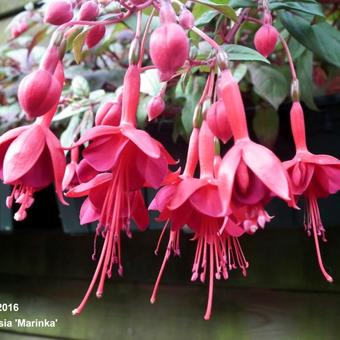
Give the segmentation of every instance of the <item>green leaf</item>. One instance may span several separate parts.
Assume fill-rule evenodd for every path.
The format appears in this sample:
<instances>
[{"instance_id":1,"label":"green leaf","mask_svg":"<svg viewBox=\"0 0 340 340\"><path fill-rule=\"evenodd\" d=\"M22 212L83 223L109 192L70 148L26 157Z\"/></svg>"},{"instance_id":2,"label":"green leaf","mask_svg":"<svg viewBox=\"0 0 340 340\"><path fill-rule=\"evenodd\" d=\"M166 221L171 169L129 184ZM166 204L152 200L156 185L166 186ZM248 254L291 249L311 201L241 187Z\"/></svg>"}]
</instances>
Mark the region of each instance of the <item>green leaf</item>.
<instances>
[{"instance_id":1,"label":"green leaf","mask_svg":"<svg viewBox=\"0 0 340 340\"><path fill-rule=\"evenodd\" d=\"M279 1L277 0L269 0L269 8L272 10L277 10L281 9L298 11L313 15L324 16L321 7L317 1L311 0L290 1L284 0ZM233 8L257 8L257 2L252 0L230 0L229 5Z\"/></svg>"},{"instance_id":2,"label":"green leaf","mask_svg":"<svg viewBox=\"0 0 340 340\"><path fill-rule=\"evenodd\" d=\"M198 18L199 19L195 21L195 25L198 26L206 25L207 24L211 22L219 13L217 10L210 10L205 12L204 11L203 15Z\"/></svg>"},{"instance_id":3,"label":"green leaf","mask_svg":"<svg viewBox=\"0 0 340 340\"><path fill-rule=\"evenodd\" d=\"M82 60L82 50L88 31L86 30L84 30L75 37L73 41L73 48L74 58L77 64L79 64Z\"/></svg>"},{"instance_id":4,"label":"green leaf","mask_svg":"<svg viewBox=\"0 0 340 340\"><path fill-rule=\"evenodd\" d=\"M191 77L190 78L184 92L183 93L181 84L177 84L175 93L177 98L185 98L185 102L183 106L181 117L181 122L183 126L185 134L185 137L189 137L192 129L192 124L193 114L196 106L200 98L205 82L206 81L204 77L198 77Z\"/></svg>"},{"instance_id":5,"label":"green leaf","mask_svg":"<svg viewBox=\"0 0 340 340\"><path fill-rule=\"evenodd\" d=\"M225 45L227 44L223 45L222 46L223 50L228 54L229 60L233 61L233 60L254 61L260 61L265 63L269 63L269 61L263 56L258 52L255 50L241 45L231 44Z\"/></svg>"},{"instance_id":6,"label":"green leaf","mask_svg":"<svg viewBox=\"0 0 340 340\"><path fill-rule=\"evenodd\" d=\"M228 18L234 21L238 20L237 19L237 15L233 8L232 7L225 4L225 0L216 0L212 1L206 0L197 0L196 2L199 4L205 5L216 10L221 13Z\"/></svg>"},{"instance_id":7,"label":"green leaf","mask_svg":"<svg viewBox=\"0 0 340 340\"><path fill-rule=\"evenodd\" d=\"M294 10L302 12L309 14L323 17L324 15L321 7L317 2L313 1L271 1L269 6L271 10L277 10L281 9Z\"/></svg>"},{"instance_id":8,"label":"green leaf","mask_svg":"<svg viewBox=\"0 0 340 340\"><path fill-rule=\"evenodd\" d=\"M70 147L74 141L75 137L75 133L78 128L79 122L80 122L80 118L77 114L77 116L73 116L70 120L67 127L63 132L61 135L60 140L62 146L65 147Z\"/></svg>"},{"instance_id":9,"label":"green leaf","mask_svg":"<svg viewBox=\"0 0 340 340\"><path fill-rule=\"evenodd\" d=\"M302 101L304 101L307 106L313 110L319 110L315 104L313 96L313 81L312 77L313 71L313 54L310 50L305 50L305 52L297 59L296 66L297 75L299 80Z\"/></svg>"},{"instance_id":10,"label":"green leaf","mask_svg":"<svg viewBox=\"0 0 340 340\"><path fill-rule=\"evenodd\" d=\"M340 68L340 32L326 22L322 22L314 24L310 24L309 21L299 16L283 11L279 11L279 17L284 26L295 39L326 61Z\"/></svg>"},{"instance_id":11,"label":"green leaf","mask_svg":"<svg viewBox=\"0 0 340 340\"><path fill-rule=\"evenodd\" d=\"M286 77L275 68L270 66L265 65L257 66L252 65L248 65L251 77L251 81L254 86L254 91L261 97L267 101L268 101L276 110L289 93L289 85Z\"/></svg>"},{"instance_id":12,"label":"green leaf","mask_svg":"<svg viewBox=\"0 0 340 340\"><path fill-rule=\"evenodd\" d=\"M58 114L54 116L53 121L54 122L69 118L75 115L79 115L79 114L84 112L89 109L89 106L81 105L81 102L77 102L68 106Z\"/></svg>"},{"instance_id":13,"label":"green leaf","mask_svg":"<svg viewBox=\"0 0 340 340\"><path fill-rule=\"evenodd\" d=\"M71 87L73 94L77 97L83 98L84 97L88 97L90 92L90 89L88 81L82 76L78 75L72 79Z\"/></svg>"},{"instance_id":14,"label":"green leaf","mask_svg":"<svg viewBox=\"0 0 340 340\"><path fill-rule=\"evenodd\" d=\"M247 65L243 63L242 63L238 65L234 71L233 69L233 77L235 81L239 82L243 79L247 72Z\"/></svg>"},{"instance_id":15,"label":"green leaf","mask_svg":"<svg viewBox=\"0 0 340 340\"><path fill-rule=\"evenodd\" d=\"M306 49L305 47L294 38L291 35L288 42L288 46L292 56L293 60L294 60L301 56Z\"/></svg>"},{"instance_id":16,"label":"green leaf","mask_svg":"<svg viewBox=\"0 0 340 340\"><path fill-rule=\"evenodd\" d=\"M147 116L147 106L152 97L148 95L141 95L138 106L137 113L137 126L142 129L144 128Z\"/></svg>"}]
</instances>

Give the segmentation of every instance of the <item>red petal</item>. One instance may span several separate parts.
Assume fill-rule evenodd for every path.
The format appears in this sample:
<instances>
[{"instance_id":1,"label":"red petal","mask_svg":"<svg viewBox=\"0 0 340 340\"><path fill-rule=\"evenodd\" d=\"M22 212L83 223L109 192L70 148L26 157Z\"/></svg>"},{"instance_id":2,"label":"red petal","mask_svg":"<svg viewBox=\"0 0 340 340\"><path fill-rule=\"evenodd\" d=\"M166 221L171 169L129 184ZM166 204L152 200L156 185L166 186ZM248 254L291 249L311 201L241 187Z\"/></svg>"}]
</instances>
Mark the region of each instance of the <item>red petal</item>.
<instances>
[{"instance_id":1,"label":"red petal","mask_svg":"<svg viewBox=\"0 0 340 340\"><path fill-rule=\"evenodd\" d=\"M46 145L43 151L38 160L29 171L22 176L18 181L25 186L34 188L38 190L42 189L53 183L53 170L52 163L49 151Z\"/></svg>"},{"instance_id":2,"label":"red petal","mask_svg":"<svg viewBox=\"0 0 340 340\"><path fill-rule=\"evenodd\" d=\"M111 180L112 178L112 174L110 173L101 173L96 176L88 182L86 183L82 183L77 186L73 188L68 192L66 196L69 197L80 197L88 195L89 191L94 188L102 184Z\"/></svg>"},{"instance_id":3,"label":"red petal","mask_svg":"<svg viewBox=\"0 0 340 340\"><path fill-rule=\"evenodd\" d=\"M139 230L144 231L148 227L149 223L149 217L147 209L146 210L144 199L140 190L138 190L135 195L133 205L134 203L132 217L136 224Z\"/></svg>"},{"instance_id":4,"label":"red petal","mask_svg":"<svg viewBox=\"0 0 340 340\"><path fill-rule=\"evenodd\" d=\"M83 152L83 156L86 160L92 167L98 171L106 171L112 169L121 154L121 153L129 141L129 140L120 134L116 134L108 138L99 137L86 148Z\"/></svg>"},{"instance_id":5,"label":"red petal","mask_svg":"<svg viewBox=\"0 0 340 340\"><path fill-rule=\"evenodd\" d=\"M206 184L206 181L194 178L186 178L181 182L180 182L178 186L175 194L169 206L169 209L172 210L179 208L182 205L189 199L192 194Z\"/></svg>"},{"instance_id":6,"label":"red petal","mask_svg":"<svg viewBox=\"0 0 340 340\"><path fill-rule=\"evenodd\" d=\"M46 140L47 146L49 150L53 168L55 190L58 197L61 203L68 205L68 203L64 199L62 189L62 183L65 171L66 166L66 162L65 155L60 143L59 139L48 129L46 131Z\"/></svg>"},{"instance_id":7,"label":"red petal","mask_svg":"<svg viewBox=\"0 0 340 340\"><path fill-rule=\"evenodd\" d=\"M70 148L72 148L76 146L80 146L86 142L90 141L103 136L110 136L112 135L120 132L120 128L118 127L109 126L105 125L99 125L101 126L97 126L93 127L85 132L83 136ZM67 149L71 149L69 148L64 148Z\"/></svg>"},{"instance_id":8,"label":"red petal","mask_svg":"<svg viewBox=\"0 0 340 340\"><path fill-rule=\"evenodd\" d=\"M223 214L227 214L232 196L235 177L236 171L240 162L241 158L241 151L237 145L234 145L226 154L223 158L219 168L219 172L218 176L220 181L219 189L223 208Z\"/></svg>"},{"instance_id":9,"label":"red petal","mask_svg":"<svg viewBox=\"0 0 340 340\"><path fill-rule=\"evenodd\" d=\"M252 170L255 174L271 191L279 197L287 201L291 200L289 190L287 175L279 159L268 149L263 146L250 141L248 141L243 147L243 158L248 167Z\"/></svg>"},{"instance_id":10,"label":"red petal","mask_svg":"<svg viewBox=\"0 0 340 340\"><path fill-rule=\"evenodd\" d=\"M74 177L76 172L76 163L74 162L72 162L66 165L65 172L62 183L62 190L64 191L68 188Z\"/></svg>"},{"instance_id":11,"label":"red petal","mask_svg":"<svg viewBox=\"0 0 340 340\"><path fill-rule=\"evenodd\" d=\"M128 138L143 152L149 156L153 158L159 158L161 153L160 152L160 148L157 141L152 138L147 132L137 129L133 128L129 126L125 126L122 130L122 134Z\"/></svg>"},{"instance_id":12,"label":"red petal","mask_svg":"<svg viewBox=\"0 0 340 340\"><path fill-rule=\"evenodd\" d=\"M44 149L46 140L44 132L40 125L36 124L23 132L12 142L7 151L4 160L3 170L4 182L9 183L13 183L29 171L38 160Z\"/></svg>"},{"instance_id":13,"label":"red petal","mask_svg":"<svg viewBox=\"0 0 340 340\"><path fill-rule=\"evenodd\" d=\"M200 212L206 215L214 217L218 217L222 216L223 212L222 205L220 197L218 187L215 185L211 185L209 184L202 187L192 194L190 198L190 203Z\"/></svg>"},{"instance_id":14,"label":"red petal","mask_svg":"<svg viewBox=\"0 0 340 340\"><path fill-rule=\"evenodd\" d=\"M80 224L82 225L90 223L95 221L99 219L100 215L99 214L91 203L89 199L87 198L83 203L80 210Z\"/></svg>"},{"instance_id":15,"label":"red petal","mask_svg":"<svg viewBox=\"0 0 340 340\"><path fill-rule=\"evenodd\" d=\"M157 159L155 159L148 157L143 154L144 157L137 157L136 164L138 170L140 174L144 177L145 181L145 185L156 189L161 185L164 179L168 172L168 167L166 159L163 156Z\"/></svg>"}]
</instances>

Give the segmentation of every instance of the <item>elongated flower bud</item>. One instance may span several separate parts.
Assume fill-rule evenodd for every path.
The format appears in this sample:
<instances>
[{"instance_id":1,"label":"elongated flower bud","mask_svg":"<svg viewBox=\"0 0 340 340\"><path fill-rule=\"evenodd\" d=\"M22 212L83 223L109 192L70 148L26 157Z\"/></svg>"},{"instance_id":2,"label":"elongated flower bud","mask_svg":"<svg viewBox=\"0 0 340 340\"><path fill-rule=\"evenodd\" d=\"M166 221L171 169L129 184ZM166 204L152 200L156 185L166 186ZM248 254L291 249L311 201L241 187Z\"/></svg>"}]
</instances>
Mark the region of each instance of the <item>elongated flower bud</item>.
<instances>
[{"instance_id":1,"label":"elongated flower bud","mask_svg":"<svg viewBox=\"0 0 340 340\"><path fill-rule=\"evenodd\" d=\"M223 102L221 99L216 102L212 104L207 113L206 119L209 126L214 135L225 143L232 137L232 135L227 115L227 111L224 106Z\"/></svg>"},{"instance_id":2,"label":"elongated flower bud","mask_svg":"<svg viewBox=\"0 0 340 340\"><path fill-rule=\"evenodd\" d=\"M147 106L147 108L148 120L150 121L158 117L163 112L165 108L165 104L163 99L160 95L153 97L149 102Z\"/></svg>"},{"instance_id":3,"label":"elongated flower bud","mask_svg":"<svg viewBox=\"0 0 340 340\"><path fill-rule=\"evenodd\" d=\"M259 53L266 57L270 54L272 53L275 48L278 38L279 34L275 27L269 24L265 24L257 31L255 35L254 42L256 48Z\"/></svg>"},{"instance_id":4,"label":"elongated flower bud","mask_svg":"<svg viewBox=\"0 0 340 340\"><path fill-rule=\"evenodd\" d=\"M54 25L61 25L65 23L70 21L73 17L73 13L72 6L70 2L65 0L57 0L55 1L51 1L48 5L46 9L44 20L47 23Z\"/></svg>"},{"instance_id":5,"label":"elongated flower bud","mask_svg":"<svg viewBox=\"0 0 340 340\"><path fill-rule=\"evenodd\" d=\"M174 73L182 66L188 57L189 49L189 40L184 30L177 24L172 23L168 24L165 24L155 30L150 37L150 54L152 61L159 71L161 81L169 80Z\"/></svg>"},{"instance_id":6,"label":"elongated flower bud","mask_svg":"<svg viewBox=\"0 0 340 340\"><path fill-rule=\"evenodd\" d=\"M139 66L131 64L126 73L124 78L122 100L122 112L121 123L136 126L136 115L139 101L140 89L140 70Z\"/></svg>"},{"instance_id":7,"label":"elongated flower bud","mask_svg":"<svg viewBox=\"0 0 340 340\"><path fill-rule=\"evenodd\" d=\"M184 29L190 29L193 27L195 20L195 19L193 15L188 9L184 7L181 12L179 18L179 23L183 28Z\"/></svg>"},{"instance_id":8,"label":"elongated flower bud","mask_svg":"<svg viewBox=\"0 0 340 340\"><path fill-rule=\"evenodd\" d=\"M99 14L99 8L96 2L91 0L82 4L79 11L79 20L92 21L96 19Z\"/></svg>"},{"instance_id":9,"label":"elongated flower bud","mask_svg":"<svg viewBox=\"0 0 340 340\"><path fill-rule=\"evenodd\" d=\"M58 104L62 89L62 85L54 75L45 70L39 69L28 75L20 82L18 93L19 102L22 108L26 113L29 118L34 118L45 114Z\"/></svg>"},{"instance_id":10,"label":"elongated flower bud","mask_svg":"<svg viewBox=\"0 0 340 340\"><path fill-rule=\"evenodd\" d=\"M88 48L91 48L98 44L102 39L105 35L106 30L105 25L97 25L99 26L95 26L90 29L86 37L85 42Z\"/></svg>"}]
</instances>

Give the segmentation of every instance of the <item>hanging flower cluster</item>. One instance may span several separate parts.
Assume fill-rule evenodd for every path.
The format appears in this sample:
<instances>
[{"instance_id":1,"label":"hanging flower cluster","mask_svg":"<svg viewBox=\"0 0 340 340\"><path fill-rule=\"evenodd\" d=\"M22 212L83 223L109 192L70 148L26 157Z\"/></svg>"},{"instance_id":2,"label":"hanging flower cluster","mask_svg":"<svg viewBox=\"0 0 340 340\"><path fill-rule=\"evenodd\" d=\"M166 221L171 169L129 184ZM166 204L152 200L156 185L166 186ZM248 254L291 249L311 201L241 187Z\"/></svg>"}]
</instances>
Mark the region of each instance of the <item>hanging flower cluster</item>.
<instances>
[{"instance_id":1,"label":"hanging flower cluster","mask_svg":"<svg viewBox=\"0 0 340 340\"><path fill-rule=\"evenodd\" d=\"M326 271L322 262L319 239L326 240L317 200L335 193L340 189L340 161L328 155L315 155L307 150L303 112L299 99L298 81L287 44L273 25L270 10L264 5L261 26L255 35L254 44L257 50L266 57L272 53L279 40L287 54L292 76L292 90L291 127L296 147L296 156L283 164L271 150L252 141L249 135L244 106L239 86L233 75L228 56L215 41L194 25L194 19L190 10L181 4L177 13L169 0L154 1L148 0L120 1L121 8L112 17L100 20L102 8L108 1L75 1L59 0L49 2L45 12L45 22L58 27L38 69L21 80L18 92L19 102L28 119L35 119L32 124L11 130L0 137L0 155L1 179L14 188L6 203L9 208L15 203L20 204L14 219L23 220L34 200L34 193L53 183L60 201L65 204L63 192L67 198L85 197L80 213L80 224L97 222L95 238L103 237L103 243L98 259L95 250L93 256L97 266L85 296L73 313L81 314L94 288L98 297L102 297L106 278L110 278L114 269L122 277L123 265L121 238L123 233L131 237L131 221L143 232L149 225L148 209L159 212L158 220L165 223L156 252L165 233L169 228L169 237L163 261L150 300L155 303L162 275L171 254L180 255L179 238L183 227L188 226L192 231L196 247L191 276L192 281L208 282L209 287L205 319L209 319L212 312L214 281L228 278L236 268L246 277L249 264L240 245L243 234L254 234L273 219L266 210L268 203L275 197L285 201L289 207L298 209L302 197L305 203L305 229L308 235L313 235L319 266L326 280L332 282L332 278ZM94 125L68 148L63 148L58 139L50 130L50 124L58 106L64 85L63 60L67 38L82 25L88 27L84 41L88 48L96 46L105 35L105 26L121 22L136 13L136 30L130 48L129 61L120 95L113 101L106 102L98 109ZM146 66L157 69L162 85L160 92L150 100L147 106L148 120L154 120L163 113L166 105L165 94L170 81L175 80L196 63L208 68L205 86L193 116L193 127L190 138L185 166L182 172L163 145L137 126L136 120L141 88L141 74ZM202 62L189 55L190 45L189 30L211 45L211 58ZM142 193L144 188L160 189L147 209ZM146 24L142 24L142 9L153 5L153 10ZM150 26L155 12L159 12L159 26L150 34ZM147 39L152 65L143 66ZM230 146L226 152L221 153L220 143ZM65 151L70 153L70 162L66 165Z\"/></svg>"}]
</instances>

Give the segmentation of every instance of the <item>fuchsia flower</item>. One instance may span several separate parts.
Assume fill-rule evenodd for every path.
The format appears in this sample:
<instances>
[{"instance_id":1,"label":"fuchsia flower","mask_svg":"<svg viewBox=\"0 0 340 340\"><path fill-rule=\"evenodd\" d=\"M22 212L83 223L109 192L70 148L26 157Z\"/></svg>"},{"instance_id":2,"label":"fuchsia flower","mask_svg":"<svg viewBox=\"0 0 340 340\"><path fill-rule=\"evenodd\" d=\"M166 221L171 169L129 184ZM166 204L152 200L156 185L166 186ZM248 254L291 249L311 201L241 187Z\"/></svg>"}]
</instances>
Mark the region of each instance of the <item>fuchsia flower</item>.
<instances>
[{"instance_id":1,"label":"fuchsia flower","mask_svg":"<svg viewBox=\"0 0 340 340\"><path fill-rule=\"evenodd\" d=\"M99 276L99 283L96 295L100 298L103 293L105 278L111 275L112 266L118 263L118 273L122 275L123 269L121 259L121 250L120 239L121 231L125 231L130 237L130 218L134 219L141 229L145 229L148 223L148 219L140 191L145 185L155 188L159 187L168 172L168 164L174 164L173 160L160 143L149 136L146 132L136 129L136 113L139 99L140 83L140 67L136 65L130 65L125 75L122 102L122 114L120 126L99 125L86 132L75 145L76 147L90 141L89 145L83 152L83 159L99 173L87 183L82 183L72 189L67 195L71 197L88 196L81 209L81 222L86 223L90 221L98 220L97 234L101 233L105 240L94 276L82 302L72 313L78 314L82 311L93 288Z\"/></svg>"},{"instance_id":2,"label":"fuchsia flower","mask_svg":"<svg viewBox=\"0 0 340 340\"><path fill-rule=\"evenodd\" d=\"M264 24L256 33L254 39L254 43L257 51L261 53L264 57L268 57L274 50L279 36L279 34L276 28L270 24Z\"/></svg>"},{"instance_id":3,"label":"fuchsia flower","mask_svg":"<svg viewBox=\"0 0 340 340\"><path fill-rule=\"evenodd\" d=\"M52 0L47 6L45 13L44 21L47 23L58 26L70 21L71 20L73 16L73 12L72 5L69 1L65 0Z\"/></svg>"},{"instance_id":4,"label":"fuchsia flower","mask_svg":"<svg viewBox=\"0 0 340 340\"><path fill-rule=\"evenodd\" d=\"M333 278L326 272L322 261L318 239L319 236L326 242L325 230L321 220L317 199L326 197L337 192L340 188L340 161L332 156L324 155L316 155L309 152L307 148L305 135L304 116L302 108L298 101L294 101L290 113L292 130L296 148L296 154L293 159L284 163L284 165L290 175L293 193L297 198L303 196L306 205L305 222L305 229L309 235L313 234L319 267L323 275L327 281L333 282Z\"/></svg>"},{"instance_id":5,"label":"fuchsia flower","mask_svg":"<svg viewBox=\"0 0 340 340\"><path fill-rule=\"evenodd\" d=\"M20 105L27 115L29 119L35 118L44 115L50 110L55 111L58 104L63 89L64 77L63 66L59 59L59 49L55 46L50 46L45 55L38 70L35 71L23 78L19 85L18 92L18 97Z\"/></svg>"},{"instance_id":6,"label":"fuchsia flower","mask_svg":"<svg viewBox=\"0 0 340 340\"><path fill-rule=\"evenodd\" d=\"M250 140L248 132L244 108L238 84L233 80L231 73L227 70L223 70L219 82L219 92L227 111L227 115L234 138L235 144L226 154L223 158L219 169L220 191L225 214L234 213L242 224L245 230L252 233L256 231L259 226L263 228L266 222L270 220L269 215L265 212L264 208L271 198L276 196L286 201L292 205L294 204L289 187L289 178L279 159L268 149L261 145L257 144Z\"/></svg>"},{"instance_id":7,"label":"fuchsia flower","mask_svg":"<svg viewBox=\"0 0 340 340\"><path fill-rule=\"evenodd\" d=\"M183 66L184 63L188 57L189 51L189 41L185 32L181 26L175 23L175 15L173 10L168 1L162 1L161 4L160 14L161 20L161 26L154 30L150 37L150 56L154 65L158 69L161 81L168 81L178 69Z\"/></svg>"},{"instance_id":8,"label":"fuchsia flower","mask_svg":"<svg viewBox=\"0 0 340 340\"><path fill-rule=\"evenodd\" d=\"M198 129L194 129L190 141L187 165L182 177L162 188L156 196L149 208L160 211L159 219L167 221L165 227L171 222L170 237L165 255L150 301L155 303L158 287L165 267L172 250L175 255L179 255L179 228L188 225L195 233L193 240L197 240L197 245L191 280L195 281L199 277L201 282L205 282L209 262L209 288L208 301L204 319L208 320L211 317L214 279L228 278L228 271L239 266L245 276L248 265L237 238L245 232L230 219L226 222L228 227L224 226L224 220L222 212L222 204L218 191L218 182L214 177L214 165L219 163L214 161L214 137L205 121L203 121L199 137L199 144L198 149L200 164L200 179L192 178L197 162L197 141ZM229 230L238 236L230 235Z\"/></svg>"},{"instance_id":9,"label":"fuchsia flower","mask_svg":"<svg viewBox=\"0 0 340 340\"><path fill-rule=\"evenodd\" d=\"M66 163L64 153L59 141L55 135L49 129L49 116L52 112L47 114L47 118L39 120L33 125L16 128L7 132L0 137L0 175L4 183L14 186L12 193L7 199L6 204L10 209L14 201L21 205L15 216L15 220L24 220L27 214L26 211L34 202L33 193L38 191L54 183L56 192L59 199L63 204L68 204L63 200L62 189L62 182L65 170Z\"/></svg>"}]
</instances>

